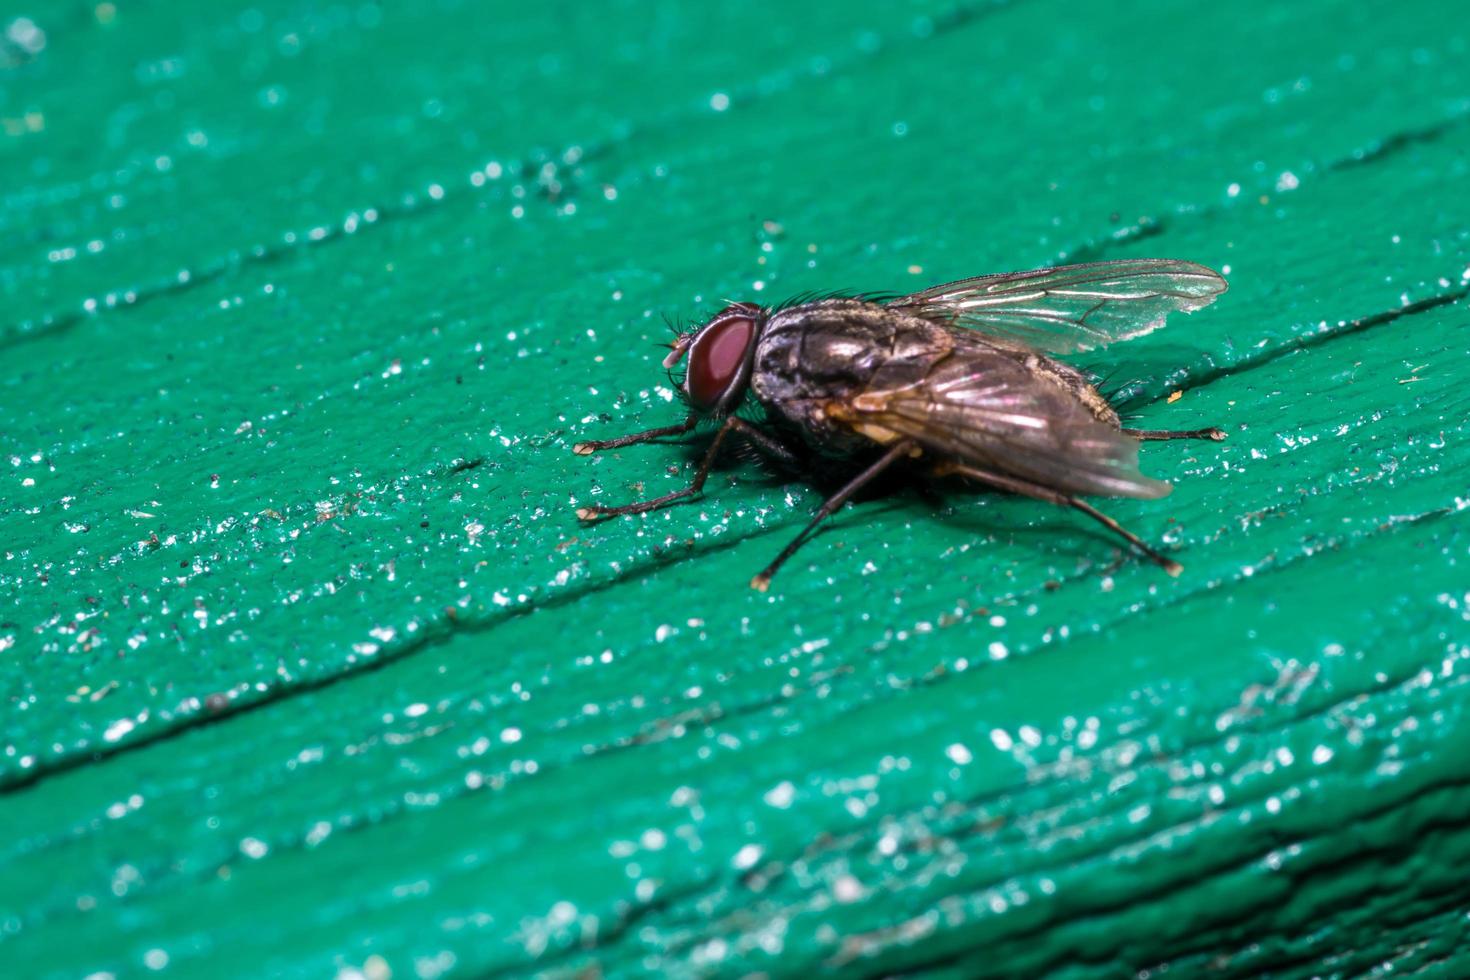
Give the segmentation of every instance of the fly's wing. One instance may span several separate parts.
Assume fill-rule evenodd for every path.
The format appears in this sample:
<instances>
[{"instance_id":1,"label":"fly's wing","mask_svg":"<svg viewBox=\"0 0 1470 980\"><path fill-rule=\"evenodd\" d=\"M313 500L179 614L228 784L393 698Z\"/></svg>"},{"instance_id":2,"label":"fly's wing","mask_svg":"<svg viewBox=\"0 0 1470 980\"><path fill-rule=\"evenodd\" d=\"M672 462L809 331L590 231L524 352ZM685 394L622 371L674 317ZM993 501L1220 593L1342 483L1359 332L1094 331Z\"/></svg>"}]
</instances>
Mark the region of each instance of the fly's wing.
<instances>
[{"instance_id":1,"label":"fly's wing","mask_svg":"<svg viewBox=\"0 0 1470 980\"><path fill-rule=\"evenodd\" d=\"M972 329L999 340L1017 342L1051 354L1084 351L1146 334L1160 326L1171 311L1191 312L1209 304L1228 287L1223 277L1207 267L1186 261L1155 259L1126 259L972 278L930 288L890 302L890 306L931 321Z\"/></svg>"},{"instance_id":2,"label":"fly's wing","mask_svg":"<svg viewBox=\"0 0 1470 980\"><path fill-rule=\"evenodd\" d=\"M935 453L1021 478L1070 494L1160 498L1172 490L1171 484L1142 476L1138 469L1139 441L1096 419L1073 394L1026 368L1025 361L976 340L959 344L947 358L911 371L893 362L862 393L827 408L827 414L880 441L887 432L909 437Z\"/></svg>"}]
</instances>

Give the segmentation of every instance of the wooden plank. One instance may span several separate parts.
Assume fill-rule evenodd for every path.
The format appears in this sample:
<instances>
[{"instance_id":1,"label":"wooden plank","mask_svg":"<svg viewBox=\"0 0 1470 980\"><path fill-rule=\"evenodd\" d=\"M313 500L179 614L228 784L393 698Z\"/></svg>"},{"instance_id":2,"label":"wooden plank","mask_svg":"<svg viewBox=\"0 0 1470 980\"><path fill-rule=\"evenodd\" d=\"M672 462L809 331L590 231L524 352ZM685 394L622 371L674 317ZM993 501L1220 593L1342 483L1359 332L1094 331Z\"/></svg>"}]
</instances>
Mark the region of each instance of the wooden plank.
<instances>
[{"instance_id":1,"label":"wooden plank","mask_svg":"<svg viewBox=\"0 0 1470 980\"><path fill-rule=\"evenodd\" d=\"M1463 944L1467 713L1466 358L1466 37L1427 6L1306 4L1251 12L1141 3L1124 16L1036 3L711 10L630 3L589 11L324 9L290 2L191 11L109 4L41 18L45 47L1 68L0 197L0 686L7 703L0 761L8 835L0 850L0 943L29 974L459 972L877 973L1335 975L1442 970ZM1228 268L1233 288L1216 306L1094 363L1147 425L1224 425L1225 444L1146 446L1145 470L1177 484L1166 501L1110 501L1106 509L1187 565L1172 581L1065 513L1009 497L898 493L849 508L760 596L744 583L804 521L820 491L734 461L695 505L584 529L572 507L683 486L701 446L644 446L588 460L571 443L680 417L652 342L725 297L770 301L813 287L894 288L1051 260L1170 254Z\"/></svg>"}]
</instances>

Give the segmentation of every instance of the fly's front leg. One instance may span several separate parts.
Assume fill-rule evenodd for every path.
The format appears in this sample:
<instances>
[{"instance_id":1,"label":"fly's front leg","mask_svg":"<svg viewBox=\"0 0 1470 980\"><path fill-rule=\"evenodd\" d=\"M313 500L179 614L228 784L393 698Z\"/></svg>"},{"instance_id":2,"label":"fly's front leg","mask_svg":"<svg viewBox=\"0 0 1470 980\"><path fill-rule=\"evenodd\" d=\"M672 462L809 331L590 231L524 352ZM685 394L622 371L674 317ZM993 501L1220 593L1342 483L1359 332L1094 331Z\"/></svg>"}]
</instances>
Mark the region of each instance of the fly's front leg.
<instances>
[{"instance_id":1,"label":"fly's front leg","mask_svg":"<svg viewBox=\"0 0 1470 980\"><path fill-rule=\"evenodd\" d=\"M702 490L714 461L723 442L729 433L744 423L732 416L726 420L717 432L698 468L692 482L688 487L651 499L614 507L595 505L578 508L576 512L580 519L587 521L628 514L644 513L699 494Z\"/></svg>"},{"instance_id":2,"label":"fly's front leg","mask_svg":"<svg viewBox=\"0 0 1470 980\"><path fill-rule=\"evenodd\" d=\"M683 423L656 428L607 440L595 440L576 443L573 447L573 452L579 455L589 455L594 452L646 442L666 436L686 434L696 427L698 420L697 416L691 414Z\"/></svg>"},{"instance_id":3,"label":"fly's front leg","mask_svg":"<svg viewBox=\"0 0 1470 980\"><path fill-rule=\"evenodd\" d=\"M1121 536L1171 575L1177 577L1182 571L1182 565L1164 556L1106 515L1074 496L1032 482L954 462L948 462L938 465L932 473L936 476L959 475L983 482L1004 490L1060 505L1078 509Z\"/></svg>"},{"instance_id":4,"label":"fly's front leg","mask_svg":"<svg viewBox=\"0 0 1470 980\"><path fill-rule=\"evenodd\" d=\"M1215 441L1223 441L1227 437L1224 431L1214 426L1196 430L1149 430L1121 429L1122 433L1142 441L1158 441L1180 439L1201 439Z\"/></svg>"}]
</instances>

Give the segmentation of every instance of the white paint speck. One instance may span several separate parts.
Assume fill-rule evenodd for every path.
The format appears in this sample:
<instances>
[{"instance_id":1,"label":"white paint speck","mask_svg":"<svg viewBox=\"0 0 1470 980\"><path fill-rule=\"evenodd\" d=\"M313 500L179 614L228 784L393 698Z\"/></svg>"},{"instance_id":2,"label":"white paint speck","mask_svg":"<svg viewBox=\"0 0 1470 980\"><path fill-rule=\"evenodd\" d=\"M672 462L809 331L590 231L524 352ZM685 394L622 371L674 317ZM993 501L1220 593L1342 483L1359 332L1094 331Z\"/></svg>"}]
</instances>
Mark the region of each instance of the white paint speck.
<instances>
[{"instance_id":1,"label":"white paint speck","mask_svg":"<svg viewBox=\"0 0 1470 980\"><path fill-rule=\"evenodd\" d=\"M795 788L791 781L783 781L766 792L763 798L767 805L782 809L788 808L794 800Z\"/></svg>"},{"instance_id":2,"label":"white paint speck","mask_svg":"<svg viewBox=\"0 0 1470 980\"><path fill-rule=\"evenodd\" d=\"M104 740L110 743L120 740L137 726L132 718L122 718L113 722L104 732Z\"/></svg>"},{"instance_id":3,"label":"white paint speck","mask_svg":"<svg viewBox=\"0 0 1470 980\"><path fill-rule=\"evenodd\" d=\"M859 900L863 894L863 888L860 882L854 877L850 875L843 875L836 880L833 885L833 895L837 902L844 904L848 904Z\"/></svg>"},{"instance_id":4,"label":"white paint speck","mask_svg":"<svg viewBox=\"0 0 1470 980\"><path fill-rule=\"evenodd\" d=\"M760 859L763 852L760 846L752 843L745 845L739 849L732 860L732 866L738 870L747 870L755 865Z\"/></svg>"}]
</instances>

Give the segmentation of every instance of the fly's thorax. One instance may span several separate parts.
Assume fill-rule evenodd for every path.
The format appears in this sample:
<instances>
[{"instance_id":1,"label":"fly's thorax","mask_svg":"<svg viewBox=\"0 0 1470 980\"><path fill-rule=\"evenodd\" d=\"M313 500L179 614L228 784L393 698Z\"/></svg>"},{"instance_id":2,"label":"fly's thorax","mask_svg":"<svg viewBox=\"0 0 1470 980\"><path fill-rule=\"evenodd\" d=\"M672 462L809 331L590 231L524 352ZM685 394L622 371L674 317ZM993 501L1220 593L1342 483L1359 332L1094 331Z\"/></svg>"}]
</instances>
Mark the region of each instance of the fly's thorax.
<instances>
[{"instance_id":1,"label":"fly's thorax","mask_svg":"<svg viewBox=\"0 0 1470 980\"><path fill-rule=\"evenodd\" d=\"M857 433L850 421L832 412L869 388L876 378L897 371L920 371L952 348L946 332L927 322L862 299L826 299L777 310L771 314L757 343L750 382L753 393L774 420L797 432L807 443L822 452L841 454L872 447L873 436Z\"/></svg>"},{"instance_id":2,"label":"fly's thorax","mask_svg":"<svg viewBox=\"0 0 1470 980\"><path fill-rule=\"evenodd\" d=\"M825 299L777 310L769 318L756 348L752 384L762 402L772 397L843 397L867 386L877 372L892 362L940 357L951 348L947 333L930 323L863 299Z\"/></svg>"}]
</instances>

